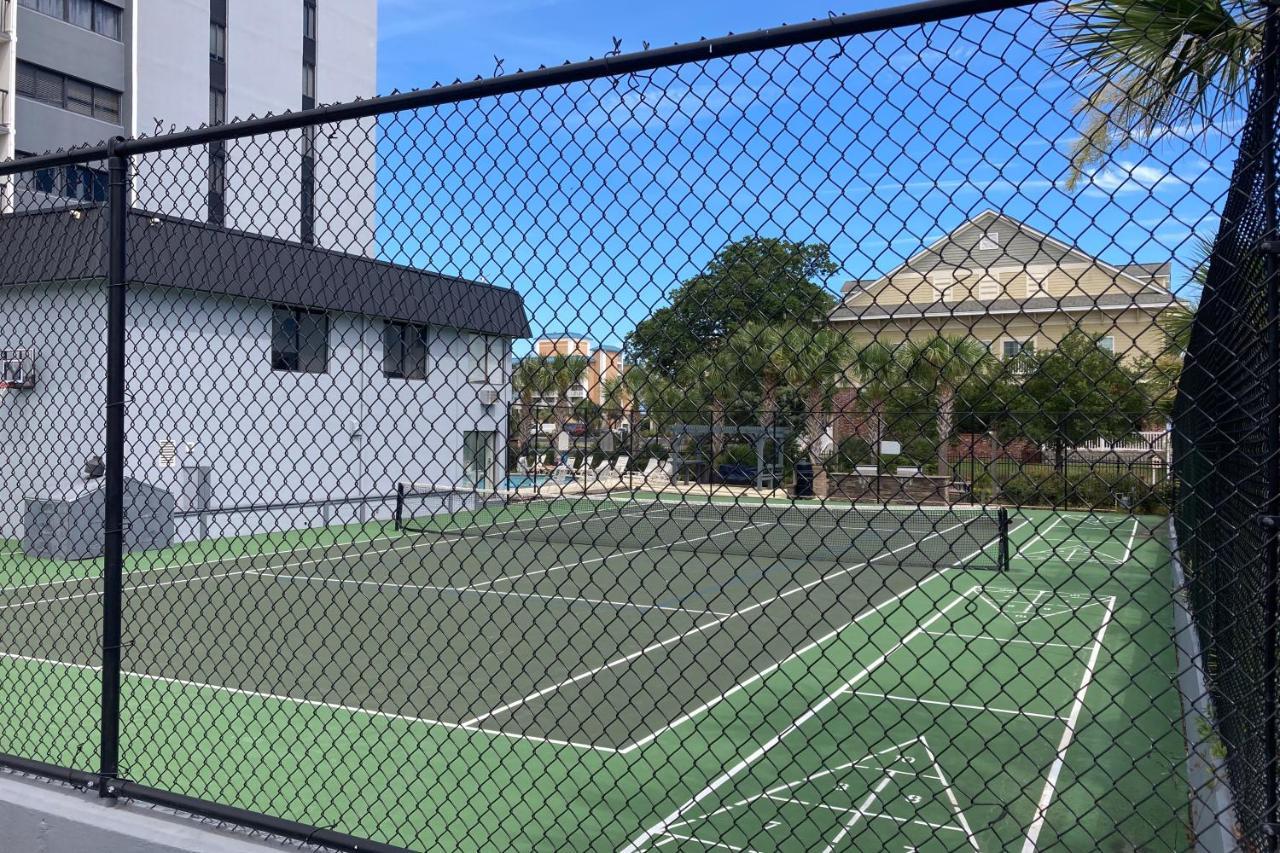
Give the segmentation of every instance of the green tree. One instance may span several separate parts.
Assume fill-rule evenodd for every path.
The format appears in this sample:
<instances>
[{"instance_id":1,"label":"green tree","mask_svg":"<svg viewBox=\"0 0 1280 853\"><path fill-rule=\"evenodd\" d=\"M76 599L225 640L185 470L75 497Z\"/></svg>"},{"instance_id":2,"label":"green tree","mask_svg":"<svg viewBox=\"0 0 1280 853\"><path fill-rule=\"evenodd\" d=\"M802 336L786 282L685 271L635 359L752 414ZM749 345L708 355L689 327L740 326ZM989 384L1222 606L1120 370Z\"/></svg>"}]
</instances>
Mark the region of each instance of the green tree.
<instances>
[{"instance_id":1,"label":"green tree","mask_svg":"<svg viewBox=\"0 0 1280 853\"><path fill-rule=\"evenodd\" d=\"M849 363L851 348L846 335L830 330L818 330L812 334L808 344L797 352L795 361L788 375L789 383L803 394L805 413L805 447L815 475L814 488L817 497L824 498L829 493L823 442L833 418L832 408L835 391L842 385Z\"/></svg>"},{"instance_id":2,"label":"green tree","mask_svg":"<svg viewBox=\"0 0 1280 853\"><path fill-rule=\"evenodd\" d=\"M648 431L653 434L660 434L672 425L682 423L698 423L706 414L705 401L702 396L703 388L696 375L690 376L688 365L675 377L651 370L640 364L631 364L623 375L640 412L648 422Z\"/></svg>"},{"instance_id":3,"label":"green tree","mask_svg":"<svg viewBox=\"0 0 1280 853\"><path fill-rule=\"evenodd\" d=\"M1265 4L1256 0L1229 3L1222 0L1080 0L1069 4L1058 20L1058 34L1069 54L1068 63L1084 70L1093 81L1090 91L1075 109L1082 133L1072 146L1068 186L1075 187L1081 178L1131 140L1153 137L1161 128L1209 118L1224 109L1239 110L1246 101L1251 65L1260 48Z\"/></svg>"},{"instance_id":4,"label":"green tree","mask_svg":"<svg viewBox=\"0 0 1280 853\"><path fill-rule=\"evenodd\" d=\"M661 308L639 323L628 339L628 349L636 361L671 378L691 359L714 352L739 328L749 323L805 325L825 320L835 301L816 279L824 279L838 271L827 245L797 243L778 238L751 236L725 245L702 272L680 284L670 293L670 305Z\"/></svg>"},{"instance_id":5,"label":"green tree","mask_svg":"<svg viewBox=\"0 0 1280 853\"><path fill-rule=\"evenodd\" d=\"M726 377L724 386L735 396L743 386L758 384L760 391L759 424L765 427L777 427L780 422L780 402L785 392L796 392L802 401L806 451L819 478L814 487L824 494L826 482L821 457L821 439L830 421L831 398L849 363L849 345L844 335L828 329L817 329L807 326L752 323L739 329L715 356L720 365L717 372Z\"/></svg>"},{"instance_id":6,"label":"green tree","mask_svg":"<svg viewBox=\"0 0 1280 853\"><path fill-rule=\"evenodd\" d=\"M544 396L551 396L555 399L552 408L557 443L572 415L573 407L569 399L569 390L580 383L589 365L589 361L585 356L558 354L547 356L537 356L533 357L542 363L541 382Z\"/></svg>"},{"instance_id":7,"label":"green tree","mask_svg":"<svg viewBox=\"0 0 1280 853\"><path fill-rule=\"evenodd\" d=\"M515 410L513 420L515 434L518 438L521 454L525 452L527 443L531 441L530 433L534 425L540 422L547 413L539 408L539 401L551 391L551 379L543 357L532 355L520 359L516 365L512 377L512 383L516 398Z\"/></svg>"},{"instance_id":8,"label":"green tree","mask_svg":"<svg viewBox=\"0 0 1280 853\"><path fill-rule=\"evenodd\" d=\"M867 412L872 424L872 448L878 457L880 443L885 438L885 406L905 381L905 344L892 345L872 341L851 352L849 367L857 386L858 401L867 405Z\"/></svg>"},{"instance_id":9,"label":"green tree","mask_svg":"<svg viewBox=\"0 0 1280 853\"><path fill-rule=\"evenodd\" d=\"M947 477L950 472L948 450L955 420L955 402L958 389L965 384L993 373L994 360L986 346L974 338L939 335L919 343L908 342L904 357L906 375L916 387L932 396L936 400L937 464L939 476Z\"/></svg>"},{"instance_id":10,"label":"green tree","mask_svg":"<svg viewBox=\"0 0 1280 853\"><path fill-rule=\"evenodd\" d=\"M1014 367L1023 374L1002 432L1023 436L1054 449L1055 469L1065 473L1065 450L1098 438L1119 439L1138 431L1151 410L1150 402L1142 387L1140 375L1118 355L1101 348L1096 336L1077 330L1065 336L1054 349L1020 355Z\"/></svg>"}]
</instances>

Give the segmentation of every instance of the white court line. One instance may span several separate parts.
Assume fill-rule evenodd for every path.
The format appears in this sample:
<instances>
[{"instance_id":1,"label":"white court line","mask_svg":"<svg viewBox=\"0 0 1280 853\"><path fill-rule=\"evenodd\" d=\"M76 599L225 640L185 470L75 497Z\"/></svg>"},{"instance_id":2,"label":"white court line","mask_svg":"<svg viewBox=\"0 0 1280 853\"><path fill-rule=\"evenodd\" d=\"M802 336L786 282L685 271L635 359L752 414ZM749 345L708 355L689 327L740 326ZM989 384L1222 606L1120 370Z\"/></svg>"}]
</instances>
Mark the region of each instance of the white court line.
<instances>
[{"instance_id":1,"label":"white court line","mask_svg":"<svg viewBox=\"0 0 1280 853\"><path fill-rule=\"evenodd\" d=\"M855 761L814 772L798 780L782 783L759 794L752 795L731 803L706 814L675 822L671 826L686 826L747 805L756 800L810 784L821 778L831 776L851 768L875 771L891 775L903 775L933 779L937 778L925 773L896 770L876 764L869 765L859 761ZM919 741L919 737L875 751L868 758L891 753L898 753L905 748L914 745Z\"/></svg>"},{"instance_id":2,"label":"white court line","mask_svg":"<svg viewBox=\"0 0 1280 853\"><path fill-rule=\"evenodd\" d=\"M1051 523L1042 530L1038 531L1034 537L1019 545L1012 556L1016 557L1022 554L1024 550L1033 543L1042 539L1060 523L1063 519L1062 515L1058 515ZM1050 544L1047 539L1045 544ZM1028 519L1026 523L1030 523Z\"/></svg>"},{"instance_id":3,"label":"white court line","mask_svg":"<svg viewBox=\"0 0 1280 853\"><path fill-rule=\"evenodd\" d=\"M929 746L924 735L920 735L920 742L939 776L942 786L965 833L974 850L980 850L979 845L955 794L953 789L942 775L942 769L935 755Z\"/></svg>"},{"instance_id":4,"label":"white court line","mask_svg":"<svg viewBox=\"0 0 1280 853\"><path fill-rule=\"evenodd\" d=\"M142 569L134 569L123 573L123 577L152 574L189 568L202 568L261 557L269 559L285 554L293 555L299 550L295 548L288 551L262 552L217 558L200 562L179 563ZM102 580L100 575L55 579L39 582L0 588L0 595L29 589L62 586ZM328 548L377 542L399 540L402 536L342 541L322 545L306 546L308 550L320 547ZM375 551L362 551L358 553L385 553L376 549Z\"/></svg>"},{"instance_id":5,"label":"white court line","mask_svg":"<svg viewBox=\"0 0 1280 853\"><path fill-rule=\"evenodd\" d=\"M170 586L246 574L249 569L241 569L233 571L153 582L122 587L123 592ZM39 599L0 605L0 610L4 610L48 604L59 603L92 597L100 597L103 593L99 589L91 592L71 594L47 599Z\"/></svg>"},{"instance_id":6,"label":"white court line","mask_svg":"<svg viewBox=\"0 0 1280 853\"><path fill-rule=\"evenodd\" d=\"M672 833L667 833L670 838L682 841L691 841L696 842L706 847L726 849L736 851L741 851L741 853L757 853L750 848L739 847L723 842L710 841L693 836L685 836Z\"/></svg>"},{"instance_id":7,"label":"white court line","mask_svg":"<svg viewBox=\"0 0 1280 853\"><path fill-rule=\"evenodd\" d=\"M483 590L470 587L461 587L325 577L312 575L296 575L249 568L244 573L269 578L365 587L372 587L380 591L407 590L477 595L486 595L524 599L550 600L599 606L678 612L693 616L724 616L730 614L712 610L693 610L679 607L595 598L584 596L571 596L495 590Z\"/></svg>"},{"instance_id":8,"label":"white court line","mask_svg":"<svg viewBox=\"0 0 1280 853\"><path fill-rule=\"evenodd\" d=\"M1127 564L1132 554L1133 546L1138 529L1138 519L1135 517L1133 521L1133 528L1127 542L1120 566Z\"/></svg>"},{"instance_id":9,"label":"white court line","mask_svg":"<svg viewBox=\"0 0 1280 853\"><path fill-rule=\"evenodd\" d=\"M650 743L662 734L706 712L718 704L766 677L786 664L827 643L850 627L910 593L917 590L949 569L954 568L981 552L984 548L929 576L860 614L852 620L798 649L788 656L759 671L743 681L736 684L725 692L695 708L621 749L621 754L627 754Z\"/></svg>"},{"instance_id":10,"label":"white court line","mask_svg":"<svg viewBox=\"0 0 1280 853\"><path fill-rule=\"evenodd\" d=\"M265 699L305 706L341 711L376 718L500 736L513 740L523 740L614 754L619 753L616 748L531 735L514 733L493 729L466 726L456 723L342 704L233 687L211 683L123 670L121 674L125 677L201 690L208 690L246 697ZM84 671L101 672L101 666L69 662L0 651L0 658L55 666Z\"/></svg>"},{"instance_id":11,"label":"white court line","mask_svg":"<svg viewBox=\"0 0 1280 853\"><path fill-rule=\"evenodd\" d=\"M907 818L879 812L864 812L864 816L873 819L883 819L902 824L914 824L937 830L959 832L966 832L964 828L947 824L940 824L917 818ZM856 811L856 809L841 807L819 802L812 802L797 798L788 798L766 793L763 798L781 803L802 806L809 809L818 809L845 814Z\"/></svg>"},{"instance_id":12,"label":"white court line","mask_svg":"<svg viewBox=\"0 0 1280 853\"><path fill-rule=\"evenodd\" d=\"M743 616L777 601L802 592L814 586L850 573L875 561L920 544L911 543L877 556L868 561L821 576L815 580L745 607L730 614L696 626L688 630L651 644L641 649L572 676L566 680L550 685L526 696L465 721L463 725L471 725L539 699L564 687L593 677L599 673L630 661L699 633L715 628L730 619ZM947 567L934 574L946 572ZM930 535L941 535L945 530Z\"/></svg>"},{"instance_id":13,"label":"white court line","mask_svg":"<svg viewBox=\"0 0 1280 853\"><path fill-rule=\"evenodd\" d=\"M1111 596L1094 641L1084 672L1057 748L1057 753L1047 776L1046 781L1037 805L1036 816L1028 829L1021 853L1035 853L1039 835L1045 822L1046 814L1054 796L1058 779L1063 768L1067 751L1073 739L1080 714L1084 706L1085 696L1093 675L1103 644L1104 636L1113 614L1117 599Z\"/></svg>"},{"instance_id":14,"label":"white court line","mask_svg":"<svg viewBox=\"0 0 1280 853\"><path fill-rule=\"evenodd\" d=\"M913 704L920 704L943 707L984 712L1000 715L1019 716L1038 719L1055 720L1065 720L1061 715L972 704L944 700L928 699L904 695L886 694L860 690L852 692L856 695L869 698L877 698Z\"/></svg>"},{"instance_id":15,"label":"white court line","mask_svg":"<svg viewBox=\"0 0 1280 853\"><path fill-rule=\"evenodd\" d=\"M1023 644L1038 647L1055 647L1078 652L1090 646L1088 645L1075 645L1052 641L1038 641L1021 638L1003 638L985 634L975 634L952 631L928 631L928 635L940 637L951 637L963 639L992 641L1002 645L1007 644Z\"/></svg>"},{"instance_id":16,"label":"white court line","mask_svg":"<svg viewBox=\"0 0 1280 853\"><path fill-rule=\"evenodd\" d=\"M885 662L892 653L905 646L910 640L926 631L935 622L944 617L949 610L968 599L980 587L974 585L935 613L836 689L811 706L783 729L775 734L708 784L700 791L656 824L646 829L623 849L622 853L637 853L656 836L666 834L669 827L687 812L752 765L779 744L789 735L799 730L811 719L817 716Z\"/></svg>"},{"instance_id":17,"label":"white court line","mask_svg":"<svg viewBox=\"0 0 1280 853\"><path fill-rule=\"evenodd\" d=\"M504 576L488 581L479 582L472 585L476 588L493 585L504 582L513 581L535 577L564 569L576 568L596 563L601 563L618 558L630 556L656 550L670 551L677 544L690 544L722 536L739 533L757 525L754 521L744 526L699 537L678 539L674 543L662 542L632 550L617 552L589 559L560 564L543 569Z\"/></svg>"},{"instance_id":18,"label":"white court line","mask_svg":"<svg viewBox=\"0 0 1280 853\"><path fill-rule=\"evenodd\" d=\"M858 822L868 811L883 790L891 782L891 777L887 775L872 790L858 806L851 818L841 827L839 832L833 837L824 849L822 853L832 853L840 844Z\"/></svg>"}]
</instances>

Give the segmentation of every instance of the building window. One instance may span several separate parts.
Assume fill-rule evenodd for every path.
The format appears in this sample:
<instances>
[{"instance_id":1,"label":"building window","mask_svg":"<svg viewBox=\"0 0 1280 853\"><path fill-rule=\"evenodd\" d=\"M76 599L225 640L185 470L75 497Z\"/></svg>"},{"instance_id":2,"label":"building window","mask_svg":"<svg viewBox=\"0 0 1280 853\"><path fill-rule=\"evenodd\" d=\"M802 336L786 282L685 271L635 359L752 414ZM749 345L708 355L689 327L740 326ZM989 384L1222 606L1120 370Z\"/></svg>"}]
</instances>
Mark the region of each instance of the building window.
<instances>
[{"instance_id":1,"label":"building window","mask_svg":"<svg viewBox=\"0 0 1280 853\"><path fill-rule=\"evenodd\" d=\"M21 6L58 19L117 41L121 40L121 9L102 0L19 0Z\"/></svg>"},{"instance_id":2,"label":"building window","mask_svg":"<svg viewBox=\"0 0 1280 853\"><path fill-rule=\"evenodd\" d=\"M327 373L328 337L328 318L326 312L278 305L273 307L271 364L273 370L289 372Z\"/></svg>"},{"instance_id":3,"label":"building window","mask_svg":"<svg viewBox=\"0 0 1280 853\"><path fill-rule=\"evenodd\" d=\"M316 94L316 71L314 63L304 63L303 68L303 97L308 98L314 101Z\"/></svg>"},{"instance_id":4,"label":"building window","mask_svg":"<svg viewBox=\"0 0 1280 853\"><path fill-rule=\"evenodd\" d=\"M1005 359L1013 358L1022 353L1034 354L1035 350L1035 344L1034 340L1017 341L1019 340L1006 339L1002 341L1002 357Z\"/></svg>"},{"instance_id":5,"label":"building window","mask_svg":"<svg viewBox=\"0 0 1280 853\"><path fill-rule=\"evenodd\" d=\"M17 94L52 106L119 125L121 93L21 61L17 63L16 85Z\"/></svg>"},{"instance_id":6,"label":"building window","mask_svg":"<svg viewBox=\"0 0 1280 853\"><path fill-rule=\"evenodd\" d=\"M108 175L106 171L77 165L62 167L50 167L38 169L25 176L25 185L33 191L83 201L106 203L108 188ZM14 152L17 159L33 156L26 152Z\"/></svg>"},{"instance_id":7,"label":"building window","mask_svg":"<svg viewBox=\"0 0 1280 853\"><path fill-rule=\"evenodd\" d=\"M65 20L74 25L87 29L93 30L93 14L94 0L67 0Z\"/></svg>"},{"instance_id":8,"label":"building window","mask_svg":"<svg viewBox=\"0 0 1280 853\"><path fill-rule=\"evenodd\" d=\"M210 29L210 60L221 62L226 62L227 33L226 28L223 24L215 22L211 22Z\"/></svg>"},{"instance_id":9,"label":"building window","mask_svg":"<svg viewBox=\"0 0 1280 853\"><path fill-rule=\"evenodd\" d=\"M108 178L105 172L88 168L83 166L68 166L65 173L66 187L66 197L78 200L104 203L107 199L107 188Z\"/></svg>"},{"instance_id":10,"label":"building window","mask_svg":"<svg viewBox=\"0 0 1280 853\"><path fill-rule=\"evenodd\" d=\"M210 6L210 65L209 126L225 125L227 119L226 69L227 47L227 32L226 3L212 2ZM208 156L207 219L209 223L220 226L225 224L226 208L225 198L227 178L227 143L221 141L208 144Z\"/></svg>"},{"instance_id":11,"label":"building window","mask_svg":"<svg viewBox=\"0 0 1280 853\"><path fill-rule=\"evenodd\" d=\"M215 142L209 144L208 161L208 220L211 224L222 225L225 220L226 158L226 142Z\"/></svg>"},{"instance_id":12,"label":"building window","mask_svg":"<svg viewBox=\"0 0 1280 853\"><path fill-rule=\"evenodd\" d=\"M500 380L499 372L501 340L479 336L472 336L468 342L468 349L466 369L470 382L478 384L496 383Z\"/></svg>"},{"instance_id":13,"label":"building window","mask_svg":"<svg viewBox=\"0 0 1280 853\"><path fill-rule=\"evenodd\" d=\"M226 93L218 89L210 89L210 106L209 121L211 125L219 125L226 122Z\"/></svg>"},{"instance_id":14,"label":"building window","mask_svg":"<svg viewBox=\"0 0 1280 853\"><path fill-rule=\"evenodd\" d=\"M121 10L106 3L96 3L94 7L94 16L93 31L99 34L115 40L121 40Z\"/></svg>"},{"instance_id":15,"label":"building window","mask_svg":"<svg viewBox=\"0 0 1280 853\"><path fill-rule=\"evenodd\" d=\"M315 40L317 36L317 13L315 0L304 0L303 34L304 38Z\"/></svg>"},{"instance_id":16,"label":"building window","mask_svg":"<svg viewBox=\"0 0 1280 853\"><path fill-rule=\"evenodd\" d=\"M981 251L990 251L999 248L999 232L992 231L984 234L980 239L978 243L978 249Z\"/></svg>"},{"instance_id":17,"label":"building window","mask_svg":"<svg viewBox=\"0 0 1280 853\"><path fill-rule=\"evenodd\" d=\"M1097 341L1098 347L1106 352L1111 353L1115 353L1115 341L1114 336L1100 336Z\"/></svg>"},{"instance_id":18,"label":"building window","mask_svg":"<svg viewBox=\"0 0 1280 853\"><path fill-rule=\"evenodd\" d=\"M43 14L62 19L65 13L65 5L63 0L20 0L20 5L34 10Z\"/></svg>"},{"instance_id":19,"label":"building window","mask_svg":"<svg viewBox=\"0 0 1280 853\"><path fill-rule=\"evenodd\" d=\"M426 380L428 373L428 327L402 323L387 322L384 327L384 348L383 373L385 377L415 380Z\"/></svg>"}]
</instances>

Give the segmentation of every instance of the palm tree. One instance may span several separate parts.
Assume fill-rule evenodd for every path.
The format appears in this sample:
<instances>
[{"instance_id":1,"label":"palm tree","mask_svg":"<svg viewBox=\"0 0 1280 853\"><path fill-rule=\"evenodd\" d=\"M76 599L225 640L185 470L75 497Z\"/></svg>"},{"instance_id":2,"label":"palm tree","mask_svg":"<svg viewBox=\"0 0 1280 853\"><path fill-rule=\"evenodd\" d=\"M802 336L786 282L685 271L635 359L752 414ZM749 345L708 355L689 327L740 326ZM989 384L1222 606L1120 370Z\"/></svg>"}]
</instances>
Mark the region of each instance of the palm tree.
<instances>
[{"instance_id":1,"label":"palm tree","mask_svg":"<svg viewBox=\"0 0 1280 853\"><path fill-rule=\"evenodd\" d=\"M1068 187L1074 187L1087 172L1134 138L1151 137L1163 128L1213 116L1224 110L1240 110L1245 102L1251 66L1260 49L1265 3L1255 0L1234 3L1217 0L1080 0L1069 4L1060 18L1059 37L1071 55L1067 63L1084 68L1094 81L1092 89L1075 109L1085 121L1081 136L1072 145Z\"/></svg>"},{"instance_id":2,"label":"palm tree","mask_svg":"<svg viewBox=\"0 0 1280 853\"><path fill-rule=\"evenodd\" d=\"M888 345L875 340L858 348L852 353L849 367L857 384L858 400L866 402L872 425L872 446L879 459L879 447L884 437L884 407L895 391L905 380L904 345Z\"/></svg>"},{"instance_id":3,"label":"palm tree","mask_svg":"<svg viewBox=\"0 0 1280 853\"><path fill-rule=\"evenodd\" d=\"M512 376L512 385L519 402L515 426L515 431L521 443L520 451L522 455L526 449L523 445L529 441L528 428L541 420L537 411L538 401L549 392L551 383L544 359L538 356L528 356L518 361Z\"/></svg>"},{"instance_id":4,"label":"palm tree","mask_svg":"<svg viewBox=\"0 0 1280 853\"><path fill-rule=\"evenodd\" d=\"M751 322L735 332L721 349L723 363L747 386L753 379L759 383L761 397L760 408L760 426L776 427L779 405L779 397L785 382L797 359L795 354L804 348L806 339L812 336L812 330L801 326L786 326Z\"/></svg>"},{"instance_id":5,"label":"palm tree","mask_svg":"<svg viewBox=\"0 0 1280 853\"><path fill-rule=\"evenodd\" d=\"M957 389L966 381L986 376L993 366L994 359L985 345L973 338L939 335L920 343L908 343L904 355L906 366L906 376L922 390L935 395L937 400L938 474L944 477L949 476L950 468L947 456L950 438L955 418L954 406Z\"/></svg>"},{"instance_id":6,"label":"palm tree","mask_svg":"<svg viewBox=\"0 0 1280 853\"><path fill-rule=\"evenodd\" d=\"M798 389L805 397L807 454L814 465L816 490L825 495L826 481L821 450L821 440L830 421L830 398L848 362L848 343L844 336L834 331L802 325L789 326L749 324L733 335L717 357L724 360L723 370L732 371L743 385L751 379L758 380L761 390L760 423L769 429L777 425L780 394L784 388Z\"/></svg>"},{"instance_id":7,"label":"palm tree","mask_svg":"<svg viewBox=\"0 0 1280 853\"><path fill-rule=\"evenodd\" d=\"M796 358L788 375L788 383L803 392L805 401L806 452L813 467L815 495L821 499L827 496L828 484L822 443L832 419L832 398L842 379L849 361L850 351L848 339L842 334L829 330L819 330L812 333L806 346L796 353Z\"/></svg>"},{"instance_id":8,"label":"palm tree","mask_svg":"<svg viewBox=\"0 0 1280 853\"><path fill-rule=\"evenodd\" d=\"M556 398L555 410L557 433L562 432L572 413L572 407L569 400L569 390L581 384L590 361L586 356L555 354L547 358L546 364L551 386Z\"/></svg>"}]
</instances>

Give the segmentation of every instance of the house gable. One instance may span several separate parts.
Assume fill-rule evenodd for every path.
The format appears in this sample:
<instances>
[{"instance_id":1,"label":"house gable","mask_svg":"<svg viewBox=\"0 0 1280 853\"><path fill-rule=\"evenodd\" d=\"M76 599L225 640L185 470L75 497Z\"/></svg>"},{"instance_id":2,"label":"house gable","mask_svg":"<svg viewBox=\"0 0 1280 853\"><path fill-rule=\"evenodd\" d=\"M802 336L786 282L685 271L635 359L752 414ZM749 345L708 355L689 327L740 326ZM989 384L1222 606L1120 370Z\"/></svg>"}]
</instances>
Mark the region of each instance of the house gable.
<instances>
[{"instance_id":1,"label":"house gable","mask_svg":"<svg viewBox=\"0 0 1280 853\"><path fill-rule=\"evenodd\" d=\"M893 313L896 306L915 311L932 306L937 308L996 304L1011 300L1060 299L1076 296L1117 297L1129 300L1158 293L1168 300L1168 265L1130 265L1121 270L1007 216L988 209L913 256L886 275L873 281L850 283L833 319L851 319L868 309Z\"/></svg>"}]
</instances>

